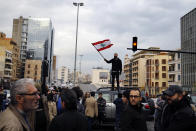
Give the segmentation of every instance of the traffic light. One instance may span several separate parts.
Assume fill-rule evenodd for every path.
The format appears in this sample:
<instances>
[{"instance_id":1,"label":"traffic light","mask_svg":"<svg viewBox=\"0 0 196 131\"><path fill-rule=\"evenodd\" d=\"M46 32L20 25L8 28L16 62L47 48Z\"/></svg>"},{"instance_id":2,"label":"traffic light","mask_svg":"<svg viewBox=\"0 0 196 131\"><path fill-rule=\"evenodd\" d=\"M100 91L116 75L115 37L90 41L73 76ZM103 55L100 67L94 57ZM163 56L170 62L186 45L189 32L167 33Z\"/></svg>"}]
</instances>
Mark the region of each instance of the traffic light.
<instances>
[{"instance_id":1,"label":"traffic light","mask_svg":"<svg viewBox=\"0 0 196 131\"><path fill-rule=\"evenodd\" d=\"M133 37L132 49L134 52L137 51L137 37Z\"/></svg>"}]
</instances>

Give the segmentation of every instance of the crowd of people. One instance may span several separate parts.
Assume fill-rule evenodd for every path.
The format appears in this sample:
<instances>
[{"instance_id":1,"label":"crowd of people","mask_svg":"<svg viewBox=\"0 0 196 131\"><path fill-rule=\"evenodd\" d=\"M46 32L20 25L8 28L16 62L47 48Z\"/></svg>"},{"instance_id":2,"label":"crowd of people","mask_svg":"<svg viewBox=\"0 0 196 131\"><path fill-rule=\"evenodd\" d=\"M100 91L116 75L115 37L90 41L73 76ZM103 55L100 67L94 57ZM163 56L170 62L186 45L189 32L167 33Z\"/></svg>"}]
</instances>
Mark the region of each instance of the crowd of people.
<instances>
[{"instance_id":1,"label":"crowd of people","mask_svg":"<svg viewBox=\"0 0 196 131\"><path fill-rule=\"evenodd\" d=\"M0 131L73 131L91 131L93 124L94 126L96 121L98 125L102 125L105 118L106 101L100 91L98 94L98 99L95 98L95 92L87 92L84 94L80 87L73 87L72 89L64 88L63 89L54 87L53 89L48 89L47 94L43 94L36 88L33 79L25 78L15 82L10 91L10 97L11 101L7 109L2 110L0 114ZM153 103L149 98L149 103L151 110L147 111L143 109L141 91L137 88L126 90L122 93L118 93L118 97L113 101L116 106L115 123L115 131L147 131L147 127L146 122L148 113L151 113L155 111L154 127L155 131L192 131L196 129L196 121L194 107L191 103L191 101L186 92L185 94L179 86L173 86L175 87L170 87L161 95L156 104L151 104Z\"/></svg>"}]
</instances>

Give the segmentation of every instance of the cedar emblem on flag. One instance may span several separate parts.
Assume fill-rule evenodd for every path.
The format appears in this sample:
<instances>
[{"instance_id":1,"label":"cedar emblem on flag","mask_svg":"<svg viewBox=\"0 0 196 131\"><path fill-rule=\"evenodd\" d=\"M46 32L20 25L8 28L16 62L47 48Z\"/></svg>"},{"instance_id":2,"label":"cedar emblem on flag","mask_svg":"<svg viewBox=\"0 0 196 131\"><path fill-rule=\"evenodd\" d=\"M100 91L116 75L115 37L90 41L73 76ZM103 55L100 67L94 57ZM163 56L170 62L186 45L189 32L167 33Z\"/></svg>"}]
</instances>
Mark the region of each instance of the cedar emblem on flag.
<instances>
[{"instance_id":1,"label":"cedar emblem on flag","mask_svg":"<svg viewBox=\"0 0 196 131\"><path fill-rule=\"evenodd\" d=\"M112 45L109 39L105 39L107 40L99 41L91 44L98 50L96 51L101 51L111 47L113 44Z\"/></svg>"}]
</instances>

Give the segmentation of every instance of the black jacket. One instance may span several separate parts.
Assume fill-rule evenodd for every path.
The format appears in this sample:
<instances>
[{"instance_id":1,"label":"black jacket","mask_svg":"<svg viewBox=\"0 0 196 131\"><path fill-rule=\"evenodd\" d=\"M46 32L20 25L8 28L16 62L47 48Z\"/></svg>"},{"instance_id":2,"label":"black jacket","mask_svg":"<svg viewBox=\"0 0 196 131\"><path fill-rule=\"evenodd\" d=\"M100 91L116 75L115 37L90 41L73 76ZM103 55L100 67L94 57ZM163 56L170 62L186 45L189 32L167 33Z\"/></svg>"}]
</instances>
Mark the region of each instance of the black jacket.
<instances>
[{"instance_id":1,"label":"black jacket","mask_svg":"<svg viewBox=\"0 0 196 131\"><path fill-rule=\"evenodd\" d=\"M128 105L124 112L122 113L120 121L120 126L122 131L147 131L146 118L146 114L143 110L142 107L143 105L138 106L134 106Z\"/></svg>"},{"instance_id":2,"label":"black jacket","mask_svg":"<svg viewBox=\"0 0 196 131\"><path fill-rule=\"evenodd\" d=\"M98 112L105 112L106 102L106 100L102 98L98 98L97 100L98 108Z\"/></svg>"},{"instance_id":3,"label":"black jacket","mask_svg":"<svg viewBox=\"0 0 196 131\"><path fill-rule=\"evenodd\" d=\"M164 131L191 131L195 130L193 127L195 123L194 122L194 112L190 106L190 105L186 99L182 99L178 105L173 106L166 104L163 109L161 120L161 130Z\"/></svg>"},{"instance_id":4,"label":"black jacket","mask_svg":"<svg viewBox=\"0 0 196 131\"><path fill-rule=\"evenodd\" d=\"M116 98L113 103L116 105L116 114L120 116L122 112L124 107L123 103L122 98Z\"/></svg>"},{"instance_id":5,"label":"black jacket","mask_svg":"<svg viewBox=\"0 0 196 131\"><path fill-rule=\"evenodd\" d=\"M88 123L84 115L76 111L65 111L65 112L58 116L53 119L50 125L49 130L50 131L66 131L64 130L69 131L87 131L88 127Z\"/></svg>"},{"instance_id":6,"label":"black jacket","mask_svg":"<svg viewBox=\"0 0 196 131\"><path fill-rule=\"evenodd\" d=\"M122 62L118 57L117 59L113 58L114 59L108 60L110 61L106 60L107 63L112 63L112 71L117 71L121 73L122 71Z\"/></svg>"}]
</instances>

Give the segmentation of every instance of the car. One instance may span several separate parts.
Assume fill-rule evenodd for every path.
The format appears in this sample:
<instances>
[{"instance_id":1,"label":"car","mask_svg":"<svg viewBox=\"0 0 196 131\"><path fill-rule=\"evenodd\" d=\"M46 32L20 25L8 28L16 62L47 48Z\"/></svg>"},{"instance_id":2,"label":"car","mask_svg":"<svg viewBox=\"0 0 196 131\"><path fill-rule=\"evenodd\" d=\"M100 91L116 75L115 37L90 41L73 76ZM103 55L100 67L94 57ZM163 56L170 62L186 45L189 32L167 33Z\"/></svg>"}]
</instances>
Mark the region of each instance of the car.
<instances>
[{"instance_id":1,"label":"car","mask_svg":"<svg viewBox=\"0 0 196 131\"><path fill-rule=\"evenodd\" d=\"M105 125L114 126L115 119L115 115L116 107L114 103L112 102L117 98L118 92L116 91L111 91L107 90L103 91L99 90L99 91L96 91L95 96L96 99L98 99L98 95L100 91L102 94L102 97L106 100L105 115L105 119L104 119L103 123L104 127Z\"/></svg>"},{"instance_id":2,"label":"car","mask_svg":"<svg viewBox=\"0 0 196 131\"><path fill-rule=\"evenodd\" d=\"M196 106L196 94L193 94L190 96L192 101L195 106Z\"/></svg>"}]
</instances>

